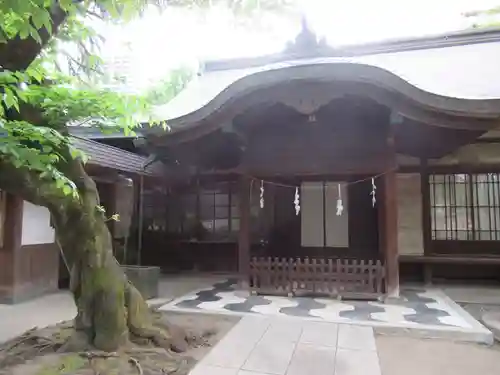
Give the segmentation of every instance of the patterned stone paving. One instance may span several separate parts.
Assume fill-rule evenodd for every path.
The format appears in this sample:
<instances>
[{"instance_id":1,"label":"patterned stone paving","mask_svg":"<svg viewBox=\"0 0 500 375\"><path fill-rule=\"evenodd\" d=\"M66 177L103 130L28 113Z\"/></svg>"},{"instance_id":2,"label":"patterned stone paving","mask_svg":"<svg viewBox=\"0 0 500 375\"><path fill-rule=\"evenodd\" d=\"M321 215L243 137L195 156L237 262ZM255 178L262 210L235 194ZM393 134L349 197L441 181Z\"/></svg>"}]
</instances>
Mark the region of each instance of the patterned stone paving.
<instances>
[{"instance_id":1,"label":"patterned stone paving","mask_svg":"<svg viewBox=\"0 0 500 375\"><path fill-rule=\"evenodd\" d=\"M211 312L248 313L263 315L299 317L321 319L331 322L372 322L394 324L411 327L428 326L454 327L467 329L472 328L468 321L456 310L438 290L418 288L405 289L401 292L402 298L395 302L388 303L359 301L340 301L322 298L259 296L251 295L245 297L236 290L236 280L229 279L225 281L213 284L212 287L186 295L161 307L162 310L195 310Z\"/></svg>"}]
</instances>

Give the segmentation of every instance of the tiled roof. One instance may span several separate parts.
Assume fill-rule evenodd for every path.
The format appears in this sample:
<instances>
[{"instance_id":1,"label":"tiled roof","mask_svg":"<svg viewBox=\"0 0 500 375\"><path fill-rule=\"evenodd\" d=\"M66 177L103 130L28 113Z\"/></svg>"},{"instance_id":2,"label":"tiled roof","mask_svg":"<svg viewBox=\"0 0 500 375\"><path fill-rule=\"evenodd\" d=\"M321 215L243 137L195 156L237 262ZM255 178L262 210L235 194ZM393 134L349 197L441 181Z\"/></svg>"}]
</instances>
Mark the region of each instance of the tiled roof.
<instances>
[{"instance_id":1,"label":"tiled roof","mask_svg":"<svg viewBox=\"0 0 500 375\"><path fill-rule=\"evenodd\" d=\"M124 150L81 137L71 136L72 142L75 147L86 154L89 159L87 163L91 165L108 168L130 173L154 176L159 176L163 174L162 164L159 162L151 162L151 158L132 153Z\"/></svg>"},{"instance_id":2,"label":"tiled roof","mask_svg":"<svg viewBox=\"0 0 500 375\"><path fill-rule=\"evenodd\" d=\"M500 111L500 75L497 74L500 57L500 39L498 33L489 38L469 44L452 45L436 48L419 49L369 54L360 54L331 57L327 56L298 58L259 65L242 66L226 69L211 69L197 77L182 91L168 103L155 109L155 118L166 120L172 131L184 129L193 124L198 124L209 115L217 112L229 103L261 88L292 80L334 81L342 79L344 74L351 74L345 79L378 84L383 87L406 94L420 104L427 105L437 111L474 114L488 114L496 117Z\"/></svg>"}]
</instances>

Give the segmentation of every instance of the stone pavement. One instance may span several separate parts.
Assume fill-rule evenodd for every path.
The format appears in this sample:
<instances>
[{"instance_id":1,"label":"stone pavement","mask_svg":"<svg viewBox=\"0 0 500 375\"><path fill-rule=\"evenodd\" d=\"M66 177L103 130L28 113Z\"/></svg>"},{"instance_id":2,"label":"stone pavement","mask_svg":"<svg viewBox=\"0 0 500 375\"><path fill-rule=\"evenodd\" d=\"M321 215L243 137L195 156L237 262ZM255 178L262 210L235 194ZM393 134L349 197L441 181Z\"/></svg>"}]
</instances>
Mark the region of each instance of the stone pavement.
<instances>
[{"instance_id":1,"label":"stone pavement","mask_svg":"<svg viewBox=\"0 0 500 375\"><path fill-rule=\"evenodd\" d=\"M300 318L308 320L372 326L379 333L397 333L410 334L415 337L440 338L489 344L493 343L493 335L466 311L438 289L413 286L402 287L400 299L384 302L339 300L322 298L252 295L237 288L236 280L226 279L185 295L163 305L159 309L165 311L176 311L246 315L255 315L279 318Z\"/></svg>"},{"instance_id":2,"label":"stone pavement","mask_svg":"<svg viewBox=\"0 0 500 375\"><path fill-rule=\"evenodd\" d=\"M245 316L211 351L191 372L190 375L380 375L379 361L372 327L326 322L317 322L295 319L255 316Z\"/></svg>"},{"instance_id":3,"label":"stone pavement","mask_svg":"<svg viewBox=\"0 0 500 375\"><path fill-rule=\"evenodd\" d=\"M34 327L43 327L67 320L73 319L76 314L76 308L72 297L69 292L60 292L53 294L47 295L36 299L14 305L0 305L0 343L16 336Z\"/></svg>"}]
</instances>

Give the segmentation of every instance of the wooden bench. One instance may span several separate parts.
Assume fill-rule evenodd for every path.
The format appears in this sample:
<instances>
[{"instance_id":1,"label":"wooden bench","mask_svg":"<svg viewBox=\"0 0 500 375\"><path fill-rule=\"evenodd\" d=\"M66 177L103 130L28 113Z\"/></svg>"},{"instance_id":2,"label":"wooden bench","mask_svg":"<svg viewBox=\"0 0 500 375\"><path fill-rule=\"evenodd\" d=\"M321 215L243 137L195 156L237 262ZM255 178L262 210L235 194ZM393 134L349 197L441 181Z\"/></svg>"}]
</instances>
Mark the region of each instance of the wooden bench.
<instances>
[{"instance_id":1,"label":"wooden bench","mask_svg":"<svg viewBox=\"0 0 500 375\"><path fill-rule=\"evenodd\" d=\"M402 263L419 264L424 264L424 281L427 285L432 283L432 264L457 264L480 265L491 265L500 266L500 256L488 256L458 255L444 255L436 254L434 255L400 255L398 260Z\"/></svg>"}]
</instances>

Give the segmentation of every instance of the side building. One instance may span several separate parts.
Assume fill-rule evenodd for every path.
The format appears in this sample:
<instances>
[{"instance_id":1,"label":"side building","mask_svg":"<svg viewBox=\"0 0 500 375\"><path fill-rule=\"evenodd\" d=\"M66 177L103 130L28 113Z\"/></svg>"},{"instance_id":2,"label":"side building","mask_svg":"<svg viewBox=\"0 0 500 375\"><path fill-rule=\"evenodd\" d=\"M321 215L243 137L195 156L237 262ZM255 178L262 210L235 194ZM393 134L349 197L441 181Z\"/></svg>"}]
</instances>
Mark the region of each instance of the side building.
<instances>
[{"instance_id":1,"label":"side building","mask_svg":"<svg viewBox=\"0 0 500 375\"><path fill-rule=\"evenodd\" d=\"M51 223L50 213L46 208L32 204L15 195L0 193L0 303L17 303L58 290L59 283L67 284L68 275ZM136 230L138 225L137 217L141 192L143 188L155 183L162 178L162 168L156 163L150 163L149 158L85 138L73 136L73 144L90 158L85 169L96 183L101 197L101 203L108 213L121 213L129 219L118 222L110 222L110 228L118 248L123 245L123 238L129 235L130 218L134 217ZM134 240L138 242L137 235L134 232Z\"/></svg>"}]
</instances>

